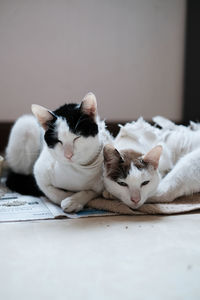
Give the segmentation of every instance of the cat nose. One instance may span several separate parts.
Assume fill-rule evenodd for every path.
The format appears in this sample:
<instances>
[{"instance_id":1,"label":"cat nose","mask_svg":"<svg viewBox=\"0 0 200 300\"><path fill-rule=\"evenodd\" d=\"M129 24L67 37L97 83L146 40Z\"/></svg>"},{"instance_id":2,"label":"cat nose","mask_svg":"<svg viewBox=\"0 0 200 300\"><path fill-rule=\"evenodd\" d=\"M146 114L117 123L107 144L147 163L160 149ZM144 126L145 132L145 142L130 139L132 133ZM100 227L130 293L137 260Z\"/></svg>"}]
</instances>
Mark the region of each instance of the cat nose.
<instances>
[{"instance_id":1,"label":"cat nose","mask_svg":"<svg viewBox=\"0 0 200 300\"><path fill-rule=\"evenodd\" d=\"M140 200L139 196L138 198L134 197L136 198L131 197L131 201L135 203L136 205Z\"/></svg>"},{"instance_id":2,"label":"cat nose","mask_svg":"<svg viewBox=\"0 0 200 300\"><path fill-rule=\"evenodd\" d=\"M71 159L73 155L73 147L70 145L66 145L64 148L64 155L67 159Z\"/></svg>"},{"instance_id":3,"label":"cat nose","mask_svg":"<svg viewBox=\"0 0 200 300\"><path fill-rule=\"evenodd\" d=\"M73 153L68 153L66 155L65 153L65 157L68 159L71 159L73 155Z\"/></svg>"},{"instance_id":4,"label":"cat nose","mask_svg":"<svg viewBox=\"0 0 200 300\"><path fill-rule=\"evenodd\" d=\"M139 203L140 199L141 201L140 191L138 190L134 190L133 192L132 190L131 197L131 201L135 203L135 204Z\"/></svg>"}]
</instances>

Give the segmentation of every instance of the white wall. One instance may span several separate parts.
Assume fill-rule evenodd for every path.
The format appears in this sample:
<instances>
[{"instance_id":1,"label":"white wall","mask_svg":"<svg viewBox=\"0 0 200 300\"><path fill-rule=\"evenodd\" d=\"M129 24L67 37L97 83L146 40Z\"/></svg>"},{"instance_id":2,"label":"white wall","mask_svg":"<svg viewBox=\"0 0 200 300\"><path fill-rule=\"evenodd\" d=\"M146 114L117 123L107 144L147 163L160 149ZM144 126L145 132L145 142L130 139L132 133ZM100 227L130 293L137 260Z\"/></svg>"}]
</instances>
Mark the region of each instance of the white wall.
<instances>
[{"instance_id":1,"label":"white wall","mask_svg":"<svg viewBox=\"0 0 200 300\"><path fill-rule=\"evenodd\" d=\"M175 120L181 120L182 97L183 59L185 8L185 0L55 0L0 0L0 120L13 120L23 113L30 112L30 103L37 103L52 109L67 101L80 101L87 91L93 91L97 95L99 111L102 117L111 120L127 120L136 119L140 114L149 119L158 113Z\"/></svg>"}]
</instances>

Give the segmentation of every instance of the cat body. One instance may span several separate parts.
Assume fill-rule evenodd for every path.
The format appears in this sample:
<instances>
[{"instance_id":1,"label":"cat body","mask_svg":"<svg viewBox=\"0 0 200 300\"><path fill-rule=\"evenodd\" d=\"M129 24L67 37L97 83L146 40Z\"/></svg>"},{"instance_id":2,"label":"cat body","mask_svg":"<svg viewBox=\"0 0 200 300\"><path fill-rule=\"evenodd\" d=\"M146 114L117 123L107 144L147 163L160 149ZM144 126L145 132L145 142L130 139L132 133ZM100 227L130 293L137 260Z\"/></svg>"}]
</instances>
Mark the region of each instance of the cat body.
<instances>
[{"instance_id":1,"label":"cat body","mask_svg":"<svg viewBox=\"0 0 200 300\"><path fill-rule=\"evenodd\" d=\"M157 189L155 194L152 199L149 199L149 201L160 202L170 202L177 198L181 196L189 195L200 191L200 129L198 123L191 123L188 127L181 125L176 125L176 128L172 129L166 129L164 128L161 130L159 139L162 140L165 146L170 153L172 167L162 179Z\"/></svg>"},{"instance_id":2,"label":"cat body","mask_svg":"<svg viewBox=\"0 0 200 300\"><path fill-rule=\"evenodd\" d=\"M191 127L179 126L164 118L160 117L157 120L159 125L162 125L162 129L155 128L142 119L126 125L122 127L117 137L112 146L106 146L104 150L104 183L107 191L128 205L133 208L137 208L147 201L154 202L169 202L180 196L187 195L200 191L200 131L196 125L191 131ZM138 160L132 160L128 171L120 177L112 178L109 173L118 170L118 174L120 174L119 170L123 170L123 164L127 164L128 159L126 155L127 151L138 152L138 158L144 165L143 167L138 165ZM113 164L113 157L118 157L118 161ZM137 196L132 196L134 194Z\"/></svg>"},{"instance_id":3,"label":"cat body","mask_svg":"<svg viewBox=\"0 0 200 300\"><path fill-rule=\"evenodd\" d=\"M99 120L97 113L97 107L95 95L89 92L80 104L67 104L54 111L51 111L38 105L32 105L32 111L36 118L28 116L30 123L25 127L23 121L23 117L17 121L12 130L7 149L7 158L8 164L13 171L17 173L29 175L33 172L38 187L50 200L59 205L66 211L70 212L81 210L88 201L100 194L103 188L102 175L103 151L103 145L112 139L105 127L105 123ZM25 161L29 161L29 164L24 163L24 168L21 168L21 161L27 156ZM15 155L15 149L21 154L19 160ZM35 148L31 149L28 144L35 144ZM35 160L36 156L40 155L36 161ZM35 135L32 135L32 128ZM33 155L33 152L38 154Z\"/></svg>"},{"instance_id":4,"label":"cat body","mask_svg":"<svg viewBox=\"0 0 200 300\"><path fill-rule=\"evenodd\" d=\"M40 156L40 157L34 167L34 174L40 173L41 168L43 168L47 171L46 176L50 178L50 183L58 188L75 192L80 191L85 189L89 190L92 189L99 193L102 189L102 185L99 179L101 174L101 170L100 166L102 162L102 152L99 156L95 163L88 166L79 165L72 163L64 164L54 159L48 150L46 146L45 147Z\"/></svg>"}]
</instances>

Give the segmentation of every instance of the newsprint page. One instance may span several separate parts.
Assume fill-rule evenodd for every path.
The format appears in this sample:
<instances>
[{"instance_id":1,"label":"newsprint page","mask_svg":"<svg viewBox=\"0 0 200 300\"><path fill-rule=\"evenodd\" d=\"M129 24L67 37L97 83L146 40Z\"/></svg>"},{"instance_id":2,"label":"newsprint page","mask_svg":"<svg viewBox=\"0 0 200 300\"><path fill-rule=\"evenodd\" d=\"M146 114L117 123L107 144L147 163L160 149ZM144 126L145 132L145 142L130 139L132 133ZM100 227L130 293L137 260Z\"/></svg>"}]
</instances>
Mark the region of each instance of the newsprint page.
<instances>
[{"instance_id":1,"label":"newsprint page","mask_svg":"<svg viewBox=\"0 0 200 300\"><path fill-rule=\"evenodd\" d=\"M92 209L87 208L80 212L72 214L70 213L66 213L58 206L54 204L44 197L39 198L30 196L23 196L19 194L15 193L1 193L0 202L0 222L22 221L37 220L53 219L64 218L76 218L97 216L116 215L113 213L107 212L102 210L98 210Z\"/></svg>"}]
</instances>

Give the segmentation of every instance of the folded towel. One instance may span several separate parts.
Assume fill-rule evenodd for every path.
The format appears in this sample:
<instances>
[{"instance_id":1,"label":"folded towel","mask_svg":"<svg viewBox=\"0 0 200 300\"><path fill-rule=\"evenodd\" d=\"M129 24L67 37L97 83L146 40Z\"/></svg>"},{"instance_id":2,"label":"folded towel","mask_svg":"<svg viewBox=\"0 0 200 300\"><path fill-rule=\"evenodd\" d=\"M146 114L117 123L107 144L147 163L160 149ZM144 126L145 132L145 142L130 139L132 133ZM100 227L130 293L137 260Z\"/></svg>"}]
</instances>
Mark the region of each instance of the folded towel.
<instances>
[{"instance_id":1,"label":"folded towel","mask_svg":"<svg viewBox=\"0 0 200 300\"><path fill-rule=\"evenodd\" d=\"M148 215L146 214L153 215L158 214L163 215L167 215L184 213L193 211L200 210L200 193L199 193L188 196L181 197L169 203L149 203L142 205L139 209L135 210L132 209L127 206L123 203L117 200L113 200L101 198L99 198L92 200L87 204L91 208L99 209L125 215Z\"/></svg>"}]
</instances>

